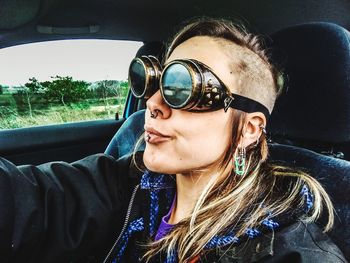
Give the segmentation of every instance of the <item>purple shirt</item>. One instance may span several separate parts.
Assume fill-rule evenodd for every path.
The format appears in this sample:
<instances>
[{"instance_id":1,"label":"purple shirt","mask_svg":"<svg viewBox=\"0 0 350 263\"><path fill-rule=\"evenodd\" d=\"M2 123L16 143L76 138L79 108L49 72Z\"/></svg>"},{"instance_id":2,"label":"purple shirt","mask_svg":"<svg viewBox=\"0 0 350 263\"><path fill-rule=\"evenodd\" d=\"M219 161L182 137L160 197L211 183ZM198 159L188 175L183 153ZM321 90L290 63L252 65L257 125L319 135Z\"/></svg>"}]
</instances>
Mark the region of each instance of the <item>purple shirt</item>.
<instances>
[{"instance_id":1,"label":"purple shirt","mask_svg":"<svg viewBox=\"0 0 350 263\"><path fill-rule=\"evenodd\" d=\"M169 224L168 222L170 218L172 210L174 209L176 198L176 194L175 196L172 205L168 213L164 216L163 216L157 232L155 237L155 241L156 241L162 238L168 234L172 229L175 225L173 224Z\"/></svg>"}]
</instances>

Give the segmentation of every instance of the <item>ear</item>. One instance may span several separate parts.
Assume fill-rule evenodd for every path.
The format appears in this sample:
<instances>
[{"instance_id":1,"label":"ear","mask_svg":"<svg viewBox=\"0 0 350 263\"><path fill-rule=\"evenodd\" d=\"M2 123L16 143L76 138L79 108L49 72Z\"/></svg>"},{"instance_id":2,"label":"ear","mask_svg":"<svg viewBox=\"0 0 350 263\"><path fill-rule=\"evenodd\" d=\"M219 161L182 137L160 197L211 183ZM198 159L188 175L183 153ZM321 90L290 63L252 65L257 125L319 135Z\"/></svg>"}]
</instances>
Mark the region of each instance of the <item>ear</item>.
<instances>
[{"instance_id":1,"label":"ear","mask_svg":"<svg viewBox=\"0 0 350 263\"><path fill-rule=\"evenodd\" d=\"M253 113L248 113L246 119L245 124L242 131L242 143L244 147L246 147L252 144L254 144L259 140L262 133L263 128L266 127L266 120L265 115L259 112L255 112Z\"/></svg>"}]
</instances>

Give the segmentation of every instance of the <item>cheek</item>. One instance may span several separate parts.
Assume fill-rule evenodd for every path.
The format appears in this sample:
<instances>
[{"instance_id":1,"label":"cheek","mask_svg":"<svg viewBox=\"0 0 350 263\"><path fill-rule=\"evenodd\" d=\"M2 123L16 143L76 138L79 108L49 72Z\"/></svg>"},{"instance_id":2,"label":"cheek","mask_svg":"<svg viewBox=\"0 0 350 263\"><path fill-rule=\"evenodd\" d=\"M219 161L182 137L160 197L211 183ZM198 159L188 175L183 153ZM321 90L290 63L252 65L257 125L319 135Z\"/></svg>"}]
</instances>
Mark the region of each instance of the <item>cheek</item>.
<instances>
[{"instance_id":1,"label":"cheek","mask_svg":"<svg viewBox=\"0 0 350 263\"><path fill-rule=\"evenodd\" d=\"M200 131L199 128L195 134L190 134L184 138L184 143L182 144L187 144L187 147L185 147L188 160L191 160L192 163L197 165L198 167L202 167L211 164L219 159L226 150L230 140L229 132L225 128L219 129L220 125L215 125L213 122L203 127Z\"/></svg>"},{"instance_id":2,"label":"cheek","mask_svg":"<svg viewBox=\"0 0 350 263\"><path fill-rule=\"evenodd\" d=\"M185 129L179 130L175 139L166 143L157 145L147 145L144 154L144 165L150 170L161 173L175 174L206 167L219 159L226 150L230 140L230 131L223 124L221 129L217 129L218 125L214 125L213 122L209 123L197 123L193 122L191 125L187 125Z\"/></svg>"},{"instance_id":3,"label":"cheek","mask_svg":"<svg viewBox=\"0 0 350 263\"><path fill-rule=\"evenodd\" d=\"M189 154L191 154L188 150L188 144L182 142L181 138L175 138L175 139L166 143L156 145L148 144L146 146L143 157L143 161L145 165L149 170L160 173L173 174L179 173L188 167L187 163L189 159Z\"/></svg>"}]
</instances>

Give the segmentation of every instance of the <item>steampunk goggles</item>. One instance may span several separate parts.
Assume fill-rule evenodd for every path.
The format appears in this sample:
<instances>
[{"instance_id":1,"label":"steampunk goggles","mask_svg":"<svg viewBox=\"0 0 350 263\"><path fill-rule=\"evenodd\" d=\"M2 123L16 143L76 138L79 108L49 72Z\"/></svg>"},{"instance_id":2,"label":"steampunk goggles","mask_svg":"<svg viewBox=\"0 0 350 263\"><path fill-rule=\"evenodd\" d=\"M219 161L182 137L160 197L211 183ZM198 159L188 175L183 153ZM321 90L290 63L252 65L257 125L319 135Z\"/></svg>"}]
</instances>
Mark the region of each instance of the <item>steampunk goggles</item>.
<instances>
[{"instance_id":1,"label":"steampunk goggles","mask_svg":"<svg viewBox=\"0 0 350 263\"><path fill-rule=\"evenodd\" d=\"M163 69L157 58L150 56L142 56L132 60L129 69L129 82L133 95L137 98L150 98L159 88L166 104L175 109L180 109L192 111L215 111L223 108L225 112L231 107L248 113L255 112L262 112L268 119L269 111L265 106L255 100L235 94L231 93L225 85L208 66L194 59L182 59L174 60L167 64Z\"/></svg>"}]
</instances>

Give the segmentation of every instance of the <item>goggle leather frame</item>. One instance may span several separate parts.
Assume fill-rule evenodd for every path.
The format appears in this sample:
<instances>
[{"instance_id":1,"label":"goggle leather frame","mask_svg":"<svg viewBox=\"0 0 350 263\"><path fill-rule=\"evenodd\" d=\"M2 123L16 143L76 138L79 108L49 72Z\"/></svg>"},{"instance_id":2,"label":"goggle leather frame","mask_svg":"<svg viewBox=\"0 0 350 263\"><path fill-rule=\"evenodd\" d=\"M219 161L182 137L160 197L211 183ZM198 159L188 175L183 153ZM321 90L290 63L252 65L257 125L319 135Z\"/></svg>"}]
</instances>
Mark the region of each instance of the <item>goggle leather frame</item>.
<instances>
[{"instance_id":1,"label":"goggle leather frame","mask_svg":"<svg viewBox=\"0 0 350 263\"><path fill-rule=\"evenodd\" d=\"M201 62L193 59L182 59L174 60L165 65L163 70L158 58L151 56L142 56L139 58L135 58L131 63L130 68L135 60L143 64L146 74L146 85L143 94L135 97L148 99L150 97L159 89L165 102L172 108L177 109L181 109L195 112L212 111L223 109L226 111L231 107L248 113L255 112L261 112L268 118L270 114L267 108L260 103L252 99L237 94L231 93L227 87L213 71L208 66ZM165 97L162 85L162 78L163 74L170 66L176 64L182 64L188 71L192 80L192 87L191 94L185 102L180 105L173 105L168 102Z\"/></svg>"}]
</instances>

